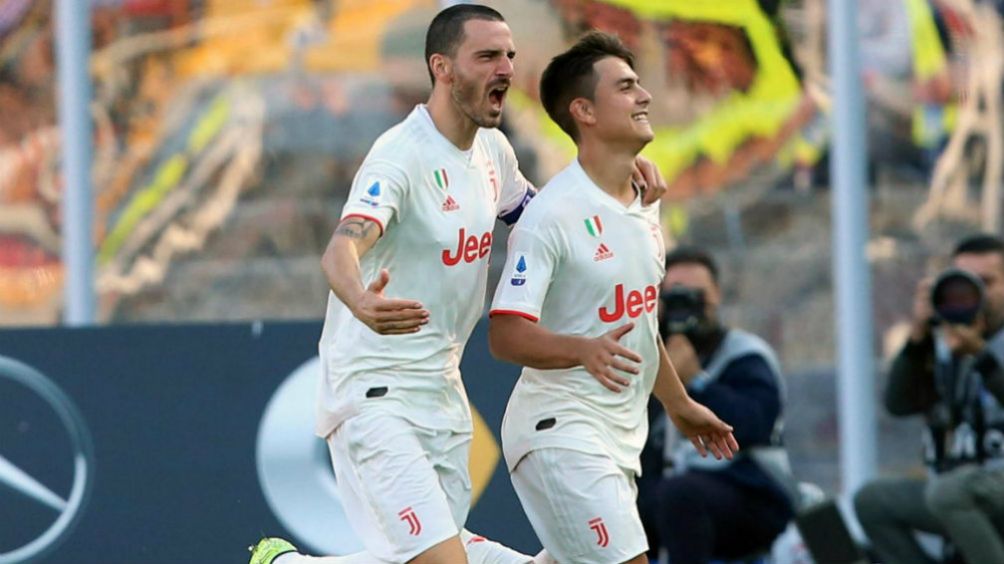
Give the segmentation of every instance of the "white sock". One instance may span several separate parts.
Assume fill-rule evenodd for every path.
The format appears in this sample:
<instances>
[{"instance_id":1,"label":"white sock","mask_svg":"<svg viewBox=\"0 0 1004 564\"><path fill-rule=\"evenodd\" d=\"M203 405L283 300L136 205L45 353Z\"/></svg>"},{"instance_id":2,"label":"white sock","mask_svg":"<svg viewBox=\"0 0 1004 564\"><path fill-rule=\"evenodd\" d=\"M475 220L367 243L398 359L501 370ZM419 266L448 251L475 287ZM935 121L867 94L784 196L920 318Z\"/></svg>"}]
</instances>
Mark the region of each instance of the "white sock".
<instances>
[{"instance_id":1,"label":"white sock","mask_svg":"<svg viewBox=\"0 0 1004 564\"><path fill-rule=\"evenodd\" d=\"M273 564L373 564L379 562L366 552L361 552L343 556L331 556L319 557L304 555L299 553L291 552L279 556L273 560Z\"/></svg>"}]
</instances>

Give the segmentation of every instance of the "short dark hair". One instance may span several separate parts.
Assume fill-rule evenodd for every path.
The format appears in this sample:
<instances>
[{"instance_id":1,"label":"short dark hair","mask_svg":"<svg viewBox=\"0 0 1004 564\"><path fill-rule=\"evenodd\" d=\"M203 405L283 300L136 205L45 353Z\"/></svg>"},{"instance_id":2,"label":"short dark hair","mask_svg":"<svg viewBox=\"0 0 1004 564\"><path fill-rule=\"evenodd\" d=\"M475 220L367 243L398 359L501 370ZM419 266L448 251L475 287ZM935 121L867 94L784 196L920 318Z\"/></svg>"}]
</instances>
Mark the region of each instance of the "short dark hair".
<instances>
[{"instance_id":1,"label":"short dark hair","mask_svg":"<svg viewBox=\"0 0 1004 564\"><path fill-rule=\"evenodd\" d=\"M464 31L464 24L470 20L483 20L505 22L503 16L497 11L487 6L476 4L457 4L442 10L434 18L430 24L426 35L425 50L425 58L430 78L434 86L435 80L430 61L432 54L441 54L450 57L455 56L457 49L465 38Z\"/></svg>"},{"instance_id":2,"label":"short dark hair","mask_svg":"<svg viewBox=\"0 0 1004 564\"><path fill-rule=\"evenodd\" d=\"M667 253L665 259L665 267L667 271L674 266L684 264L697 264L706 268L709 272L714 283L719 285L719 270L716 262L710 253L703 249L695 246L680 246Z\"/></svg>"},{"instance_id":3,"label":"short dark hair","mask_svg":"<svg viewBox=\"0 0 1004 564\"><path fill-rule=\"evenodd\" d=\"M961 240L956 246L952 254L953 258L961 254L985 254L996 253L1000 255L1004 258L1004 240L996 236L987 234L975 234L967 237Z\"/></svg>"},{"instance_id":4,"label":"short dark hair","mask_svg":"<svg viewBox=\"0 0 1004 564\"><path fill-rule=\"evenodd\" d=\"M598 78L593 65L598 61L608 57L617 57L623 60L633 69L634 65L634 55L621 41L618 36L598 31L590 31L585 34L568 50L553 58L543 72L540 84L540 98L547 113L554 122L574 140L578 141L579 131L569 108L571 101L581 97L593 101Z\"/></svg>"}]
</instances>

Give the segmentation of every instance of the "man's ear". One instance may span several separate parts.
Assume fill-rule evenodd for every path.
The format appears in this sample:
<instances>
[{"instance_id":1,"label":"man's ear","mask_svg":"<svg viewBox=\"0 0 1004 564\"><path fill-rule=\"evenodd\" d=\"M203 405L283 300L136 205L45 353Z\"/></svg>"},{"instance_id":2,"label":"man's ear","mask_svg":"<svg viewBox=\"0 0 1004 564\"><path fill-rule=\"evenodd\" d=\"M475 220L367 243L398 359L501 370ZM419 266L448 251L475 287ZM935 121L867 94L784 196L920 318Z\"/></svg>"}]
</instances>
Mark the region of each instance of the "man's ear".
<instances>
[{"instance_id":1,"label":"man's ear","mask_svg":"<svg viewBox=\"0 0 1004 564\"><path fill-rule=\"evenodd\" d=\"M429 65L437 82L448 82L452 77L452 61L444 55L439 53L434 53L429 60Z\"/></svg>"},{"instance_id":2,"label":"man's ear","mask_svg":"<svg viewBox=\"0 0 1004 564\"><path fill-rule=\"evenodd\" d=\"M571 101L569 106L570 114L577 123L581 123L587 125L594 125L596 121L593 103L589 100L580 96Z\"/></svg>"}]
</instances>

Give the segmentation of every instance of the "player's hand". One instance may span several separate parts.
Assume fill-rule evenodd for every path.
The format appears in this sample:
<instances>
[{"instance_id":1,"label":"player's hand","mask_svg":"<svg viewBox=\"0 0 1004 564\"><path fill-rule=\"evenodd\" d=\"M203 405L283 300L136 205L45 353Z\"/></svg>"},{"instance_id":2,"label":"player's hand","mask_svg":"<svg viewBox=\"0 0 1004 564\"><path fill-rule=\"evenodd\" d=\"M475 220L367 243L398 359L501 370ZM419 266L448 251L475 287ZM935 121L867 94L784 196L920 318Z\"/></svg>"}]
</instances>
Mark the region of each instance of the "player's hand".
<instances>
[{"instance_id":1,"label":"player's hand","mask_svg":"<svg viewBox=\"0 0 1004 564\"><path fill-rule=\"evenodd\" d=\"M378 334L387 335L407 334L419 331L420 327L428 322L429 312L423 308L422 304L414 300L402 299L393 299L385 297L383 291L389 281L389 271L382 269L377 279L371 283L355 302L351 308L353 315Z\"/></svg>"},{"instance_id":2,"label":"player's hand","mask_svg":"<svg viewBox=\"0 0 1004 564\"><path fill-rule=\"evenodd\" d=\"M620 344L618 340L634 328L634 323L627 323L599 337L587 340L580 351L579 362L595 379L608 389L616 393L620 393L622 388L630 385L629 380L615 371L620 371L632 374L638 374L639 370L634 363L641 363L642 359L639 355Z\"/></svg>"},{"instance_id":3,"label":"player's hand","mask_svg":"<svg viewBox=\"0 0 1004 564\"><path fill-rule=\"evenodd\" d=\"M706 457L709 451L718 459L726 458L731 460L740 447L732 434L733 428L718 418L711 410L691 399L680 408L666 410L677 429L692 442L702 457Z\"/></svg>"},{"instance_id":4,"label":"player's hand","mask_svg":"<svg viewBox=\"0 0 1004 564\"><path fill-rule=\"evenodd\" d=\"M653 162L644 157L638 156L635 160L632 178L634 182L642 191L642 201L644 205L650 205L660 200L667 191L667 185L658 168Z\"/></svg>"}]
</instances>

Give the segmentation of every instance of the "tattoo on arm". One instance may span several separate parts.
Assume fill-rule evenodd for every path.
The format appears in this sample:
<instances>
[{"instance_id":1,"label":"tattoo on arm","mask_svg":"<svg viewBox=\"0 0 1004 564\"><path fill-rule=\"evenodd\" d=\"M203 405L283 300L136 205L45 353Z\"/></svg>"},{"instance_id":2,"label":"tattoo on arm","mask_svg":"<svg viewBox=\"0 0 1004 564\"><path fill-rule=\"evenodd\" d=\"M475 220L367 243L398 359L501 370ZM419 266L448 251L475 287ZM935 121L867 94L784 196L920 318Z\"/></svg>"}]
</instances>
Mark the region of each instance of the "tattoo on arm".
<instances>
[{"instance_id":1,"label":"tattoo on arm","mask_svg":"<svg viewBox=\"0 0 1004 564\"><path fill-rule=\"evenodd\" d=\"M335 234L353 239L366 240L376 226L375 222L361 218L350 218L341 222L336 229Z\"/></svg>"}]
</instances>

